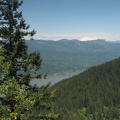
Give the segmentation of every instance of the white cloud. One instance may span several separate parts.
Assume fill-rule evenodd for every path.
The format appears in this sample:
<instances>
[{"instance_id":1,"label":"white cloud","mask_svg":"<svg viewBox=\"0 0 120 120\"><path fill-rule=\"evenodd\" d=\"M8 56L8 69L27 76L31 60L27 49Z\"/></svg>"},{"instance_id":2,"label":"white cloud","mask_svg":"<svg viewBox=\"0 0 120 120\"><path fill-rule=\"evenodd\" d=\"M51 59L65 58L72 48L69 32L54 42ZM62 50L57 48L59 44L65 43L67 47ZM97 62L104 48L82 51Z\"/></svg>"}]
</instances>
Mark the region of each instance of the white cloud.
<instances>
[{"instance_id":1,"label":"white cloud","mask_svg":"<svg viewBox=\"0 0 120 120\"><path fill-rule=\"evenodd\" d=\"M83 41L94 40L99 39L95 37L83 37L79 40Z\"/></svg>"},{"instance_id":2,"label":"white cloud","mask_svg":"<svg viewBox=\"0 0 120 120\"><path fill-rule=\"evenodd\" d=\"M120 40L120 35L108 33L79 33L81 34L71 33L73 34L70 33L66 34L44 34L38 35L38 34L34 36L34 39L38 39L49 40L53 40L57 41L55 40L66 39L71 39L69 40L73 39L77 39L82 41L93 40L98 39L113 40Z\"/></svg>"}]
</instances>

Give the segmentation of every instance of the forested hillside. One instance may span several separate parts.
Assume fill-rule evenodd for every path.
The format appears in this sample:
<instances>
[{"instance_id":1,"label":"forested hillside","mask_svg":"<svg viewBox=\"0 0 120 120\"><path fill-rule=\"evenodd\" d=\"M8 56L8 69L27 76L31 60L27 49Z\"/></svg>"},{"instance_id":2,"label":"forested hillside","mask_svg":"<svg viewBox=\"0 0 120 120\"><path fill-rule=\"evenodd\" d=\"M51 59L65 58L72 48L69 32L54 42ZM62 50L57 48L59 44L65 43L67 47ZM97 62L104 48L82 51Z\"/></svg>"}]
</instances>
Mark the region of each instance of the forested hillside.
<instances>
[{"instance_id":1,"label":"forested hillside","mask_svg":"<svg viewBox=\"0 0 120 120\"><path fill-rule=\"evenodd\" d=\"M55 111L59 113L60 113L62 117L61 120L120 120L120 58L114 60L101 65L90 68L78 75L72 77L68 79L61 81L53 86L52 87L51 89L59 88L57 99L55 102L55 108L53 108L59 111Z\"/></svg>"},{"instance_id":2,"label":"forested hillside","mask_svg":"<svg viewBox=\"0 0 120 120\"><path fill-rule=\"evenodd\" d=\"M84 41L74 40L67 40L63 39L63 40L56 41L48 40L49 41L41 40L27 41L27 43L29 46L29 52L35 51L39 51L40 52L43 59L42 65L41 67L43 72L47 72L50 74L59 73L72 72L72 73L79 70L80 72L92 66L100 64L108 61L119 57L120 55L120 43L113 42L109 42L104 40Z\"/></svg>"}]
</instances>

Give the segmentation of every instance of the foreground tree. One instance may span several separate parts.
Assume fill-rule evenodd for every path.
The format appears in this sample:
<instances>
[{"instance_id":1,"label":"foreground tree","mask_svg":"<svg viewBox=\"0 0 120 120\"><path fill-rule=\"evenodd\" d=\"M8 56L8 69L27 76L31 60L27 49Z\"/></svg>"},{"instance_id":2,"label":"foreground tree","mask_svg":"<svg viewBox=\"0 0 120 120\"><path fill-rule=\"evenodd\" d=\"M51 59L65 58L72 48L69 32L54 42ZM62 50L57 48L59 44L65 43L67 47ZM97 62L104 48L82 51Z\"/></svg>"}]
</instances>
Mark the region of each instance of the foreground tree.
<instances>
[{"instance_id":1,"label":"foreground tree","mask_svg":"<svg viewBox=\"0 0 120 120\"><path fill-rule=\"evenodd\" d=\"M56 119L60 116L54 114L54 113L49 112L51 103L50 104L50 99L55 96L54 95L55 91L50 92L49 89L49 84L45 86L38 87L37 85L31 85L30 83L33 78L42 78L46 77L46 74L38 74L37 72L40 68L40 67L42 60L40 56L40 53L36 52L35 52L28 54L27 50L28 46L25 42L24 37L30 35L32 40L33 35L35 34L35 30L28 32L29 27L30 26L26 24L25 21L22 16L22 12L18 12L18 8L22 5L23 1L19 0L3 0L1 1L0 2L0 38L3 38L0 42L0 95L1 93L0 102L0 114L1 120L23 120L46 119L44 120L51 119Z\"/></svg>"}]
</instances>

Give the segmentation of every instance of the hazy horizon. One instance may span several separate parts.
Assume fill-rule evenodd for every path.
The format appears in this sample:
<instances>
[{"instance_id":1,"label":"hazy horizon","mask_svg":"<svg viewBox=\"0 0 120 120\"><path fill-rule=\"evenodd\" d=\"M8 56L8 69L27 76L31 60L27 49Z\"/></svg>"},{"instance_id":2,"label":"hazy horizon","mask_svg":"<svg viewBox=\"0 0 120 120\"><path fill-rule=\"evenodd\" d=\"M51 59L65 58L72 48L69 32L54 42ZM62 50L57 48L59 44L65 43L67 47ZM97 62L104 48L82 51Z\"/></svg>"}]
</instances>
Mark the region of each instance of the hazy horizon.
<instances>
[{"instance_id":1,"label":"hazy horizon","mask_svg":"<svg viewBox=\"0 0 120 120\"><path fill-rule=\"evenodd\" d=\"M120 40L111 40L99 39L92 39L94 40L90 39L83 40L77 39L71 39L64 38L60 39L55 39L57 40L53 39L33 39L36 40L51 41L55 41L66 40L72 41L72 40L85 41L95 41L100 40L113 42L120 42ZM25 40L30 40L30 38L26 38Z\"/></svg>"}]
</instances>

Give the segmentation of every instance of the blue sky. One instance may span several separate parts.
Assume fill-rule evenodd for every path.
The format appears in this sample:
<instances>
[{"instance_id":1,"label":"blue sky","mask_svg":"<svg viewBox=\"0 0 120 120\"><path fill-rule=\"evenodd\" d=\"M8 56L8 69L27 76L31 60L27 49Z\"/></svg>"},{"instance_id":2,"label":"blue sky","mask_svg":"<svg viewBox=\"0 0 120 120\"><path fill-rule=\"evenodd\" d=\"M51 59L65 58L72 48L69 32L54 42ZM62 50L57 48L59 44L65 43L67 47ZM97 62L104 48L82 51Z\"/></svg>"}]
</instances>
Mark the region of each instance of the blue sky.
<instances>
[{"instance_id":1,"label":"blue sky","mask_svg":"<svg viewBox=\"0 0 120 120\"><path fill-rule=\"evenodd\" d=\"M102 38L100 39L113 40L120 40L120 0L24 0L24 2L21 8L20 8L23 12L23 16L28 24L30 24L31 28L31 29L35 29L37 32L36 36L35 34L35 39L47 39L56 40L65 38L69 39L73 39L88 40Z\"/></svg>"}]
</instances>

